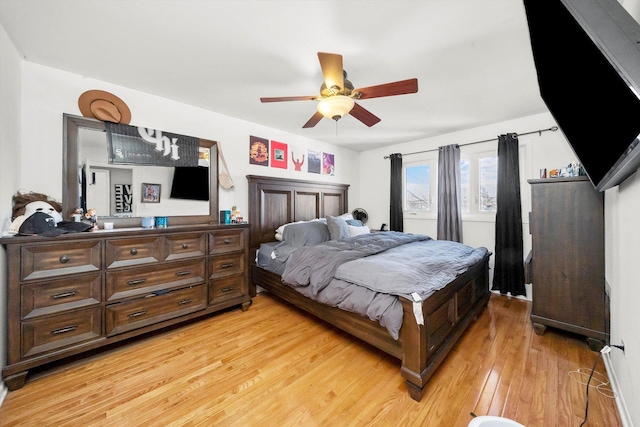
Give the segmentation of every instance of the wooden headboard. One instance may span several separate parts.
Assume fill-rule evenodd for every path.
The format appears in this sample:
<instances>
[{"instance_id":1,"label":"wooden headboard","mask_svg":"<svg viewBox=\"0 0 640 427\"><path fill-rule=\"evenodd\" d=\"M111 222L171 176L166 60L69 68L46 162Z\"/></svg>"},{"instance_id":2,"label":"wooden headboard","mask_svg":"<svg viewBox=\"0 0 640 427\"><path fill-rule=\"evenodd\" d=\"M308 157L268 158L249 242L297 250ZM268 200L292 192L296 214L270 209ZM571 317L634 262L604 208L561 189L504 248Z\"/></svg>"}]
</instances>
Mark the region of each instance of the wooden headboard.
<instances>
[{"instance_id":1,"label":"wooden headboard","mask_svg":"<svg viewBox=\"0 0 640 427\"><path fill-rule=\"evenodd\" d=\"M348 212L348 191L349 185L323 182L318 182L248 175L249 193L249 216L251 249L253 253L263 243L275 241L275 231L279 226L287 223L325 217L328 215L335 216Z\"/></svg>"}]
</instances>

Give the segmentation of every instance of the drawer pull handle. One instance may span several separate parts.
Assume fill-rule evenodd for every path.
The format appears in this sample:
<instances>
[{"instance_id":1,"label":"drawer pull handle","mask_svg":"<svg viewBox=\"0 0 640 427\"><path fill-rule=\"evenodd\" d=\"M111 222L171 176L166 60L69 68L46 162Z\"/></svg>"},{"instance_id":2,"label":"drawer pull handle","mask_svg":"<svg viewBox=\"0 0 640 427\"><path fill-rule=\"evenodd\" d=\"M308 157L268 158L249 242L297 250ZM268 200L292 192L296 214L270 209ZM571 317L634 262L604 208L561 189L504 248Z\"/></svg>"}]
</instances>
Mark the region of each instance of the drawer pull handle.
<instances>
[{"instance_id":1,"label":"drawer pull handle","mask_svg":"<svg viewBox=\"0 0 640 427\"><path fill-rule=\"evenodd\" d=\"M192 299L185 299L180 301L179 300L178 305L183 305L188 304L192 302Z\"/></svg>"},{"instance_id":2,"label":"drawer pull handle","mask_svg":"<svg viewBox=\"0 0 640 427\"><path fill-rule=\"evenodd\" d=\"M143 278L139 279L137 279L131 280L127 282L129 286L132 286L140 284L145 283L147 279Z\"/></svg>"},{"instance_id":3,"label":"drawer pull handle","mask_svg":"<svg viewBox=\"0 0 640 427\"><path fill-rule=\"evenodd\" d=\"M129 318L133 318L145 315L147 312L147 310L140 310L142 311L135 312L128 315Z\"/></svg>"},{"instance_id":4,"label":"drawer pull handle","mask_svg":"<svg viewBox=\"0 0 640 427\"><path fill-rule=\"evenodd\" d=\"M73 325L71 326L65 327L54 330L51 333L51 335L57 335L66 333L71 332L76 330L78 326L77 325Z\"/></svg>"},{"instance_id":5,"label":"drawer pull handle","mask_svg":"<svg viewBox=\"0 0 640 427\"><path fill-rule=\"evenodd\" d=\"M229 244L231 243L231 239L227 238L225 238L224 242L225 244Z\"/></svg>"},{"instance_id":6,"label":"drawer pull handle","mask_svg":"<svg viewBox=\"0 0 640 427\"><path fill-rule=\"evenodd\" d=\"M227 263L225 264L221 264L220 268L224 269L233 267L234 264L232 263Z\"/></svg>"},{"instance_id":7,"label":"drawer pull handle","mask_svg":"<svg viewBox=\"0 0 640 427\"><path fill-rule=\"evenodd\" d=\"M69 262L70 261L70 257L66 255L62 255L64 256L60 256L59 261L60 263L65 264Z\"/></svg>"},{"instance_id":8,"label":"drawer pull handle","mask_svg":"<svg viewBox=\"0 0 640 427\"><path fill-rule=\"evenodd\" d=\"M231 287L224 287L226 288L222 288L221 291L222 292L228 292L233 290L235 288Z\"/></svg>"},{"instance_id":9,"label":"drawer pull handle","mask_svg":"<svg viewBox=\"0 0 640 427\"><path fill-rule=\"evenodd\" d=\"M60 299L69 297L74 296L78 293L76 290L72 290L74 291L69 291L60 293L52 296L53 299Z\"/></svg>"},{"instance_id":10,"label":"drawer pull handle","mask_svg":"<svg viewBox=\"0 0 640 427\"><path fill-rule=\"evenodd\" d=\"M180 271L175 273L176 276L186 276L191 274L191 272L190 270L186 270L184 271Z\"/></svg>"},{"instance_id":11,"label":"drawer pull handle","mask_svg":"<svg viewBox=\"0 0 640 427\"><path fill-rule=\"evenodd\" d=\"M132 255L136 255L138 254L138 250L136 248L132 248L130 251L131 256Z\"/></svg>"},{"instance_id":12,"label":"drawer pull handle","mask_svg":"<svg viewBox=\"0 0 640 427\"><path fill-rule=\"evenodd\" d=\"M183 243L182 245L182 249L188 249L189 247L190 246L186 243Z\"/></svg>"}]
</instances>

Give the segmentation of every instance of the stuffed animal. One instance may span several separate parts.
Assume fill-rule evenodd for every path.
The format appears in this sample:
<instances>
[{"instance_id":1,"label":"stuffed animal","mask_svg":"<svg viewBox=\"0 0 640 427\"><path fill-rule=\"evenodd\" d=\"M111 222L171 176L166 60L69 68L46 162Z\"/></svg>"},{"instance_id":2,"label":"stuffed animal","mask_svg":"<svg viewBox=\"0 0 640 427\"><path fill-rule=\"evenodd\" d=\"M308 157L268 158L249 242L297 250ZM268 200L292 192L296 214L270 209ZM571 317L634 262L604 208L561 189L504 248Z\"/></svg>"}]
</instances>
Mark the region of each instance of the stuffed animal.
<instances>
[{"instance_id":1,"label":"stuffed animal","mask_svg":"<svg viewBox=\"0 0 640 427\"><path fill-rule=\"evenodd\" d=\"M56 224L62 221L61 215L52 205L47 202L41 201L36 201L28 203L24 206L24 214L17 216L11 224L9 228L9 234L18 234L20 227L25 220L37 212L45 213L53 218Z\"/></svg>"},{"instance_id":2,"label":"stuffed animal","mask_svg":"<svg viewBox=\"0 0 640 427\"><path fill-rule=\"evenodd\" d=\"M45 194L33 192L26 193L22 193L18 192L13 197L13 206L12 217L16 218L21 215L25 215L26 205L27 205L33 202L45 202L49 204L58 213L62 211L62 205L56 201Z\"/></svg>"},{"instance_id":3,"label":"stuffed animal","mask_svg":"<svg viewBox=\"0 0 640 427\"><path fill-rule=\"evenodd\" d=\"M13 197L13 205L12 216L13 220L8 231L9 234L18 234L20 227L25 220L36 212L43 212L53 217L56 224L63 220L60 212L62 208L60 204L45 194L33 192L23 193L18 192Z\"/></svg>"}]
</instances>

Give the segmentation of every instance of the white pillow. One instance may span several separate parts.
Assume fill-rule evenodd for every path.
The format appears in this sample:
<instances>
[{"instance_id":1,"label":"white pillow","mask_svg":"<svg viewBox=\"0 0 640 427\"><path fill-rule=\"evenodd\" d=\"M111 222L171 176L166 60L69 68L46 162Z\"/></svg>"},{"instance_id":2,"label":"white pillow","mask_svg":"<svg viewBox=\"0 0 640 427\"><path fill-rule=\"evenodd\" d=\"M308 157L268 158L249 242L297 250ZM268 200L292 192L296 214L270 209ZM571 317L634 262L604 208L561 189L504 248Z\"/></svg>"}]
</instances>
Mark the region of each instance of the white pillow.
<instances>
[{"instance_id":1,"label":"white pillow","mask_svg":"<svg viewBox=\"0 0 640 427\"><path fill-rule=\"evenodd\" d=\"M369 234L370 230L368 226L354 226L348 225L349 235L351 237L364 234Z\"/></svg>"},{"instance_id":2,"label":"white pillow","mask_svg":"<svg viewBox=\"0 0 640 427\"><path fill-rule=\"evenodd\" d=\"M345 213L343 214L338 216L338 218L341 218L345 220L350 220L354 219L352 214L350 213Z\"/></svg>"}]
</instances>

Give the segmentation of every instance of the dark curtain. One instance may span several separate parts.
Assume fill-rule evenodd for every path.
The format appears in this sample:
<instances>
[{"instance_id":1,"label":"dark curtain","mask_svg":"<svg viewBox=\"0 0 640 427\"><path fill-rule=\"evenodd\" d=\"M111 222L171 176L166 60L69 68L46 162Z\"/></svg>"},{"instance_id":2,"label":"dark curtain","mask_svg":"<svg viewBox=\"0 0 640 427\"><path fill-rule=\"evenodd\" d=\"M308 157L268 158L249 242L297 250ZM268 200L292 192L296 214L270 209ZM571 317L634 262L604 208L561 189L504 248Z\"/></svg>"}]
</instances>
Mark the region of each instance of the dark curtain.
<instances>
[{"instance_id":1,"label":"dark curtain","mask_svg":"<svg viewBox=\"0 0 640 427\"><path fill-rule=\"evenodd\" d=\"M495 229L495 250L494 273L492 290L497 290L504 294L509 293L513 296L526 295L524 276L523 239L522 226L519 170L518 139L516 133L498 136L498 166L497 189L497 207Z\"/></svg>"},{"instance_id":2,"label":"dark curtain","mask_svg":"<svg viewBox=\"0 0 640 427\"><path fill-rule=\"evenodd\" d=\"M438 201L437 224L437 240L448 240L462 243L461 193L460 192L461 181L460 162L460 147L456 144L439 147L438 172Z\"/></svg>"},{"instance_id":3,"label":"dark curtain","mask_svg":"<svg viewBox=\"0 0 640 427\"><path fill-rule=\"evenodd\" d=\"M390 154L391 169L390 178L390 230L402 232L403 230L403 217L402 194L402 155L399 153Z\"/></svg>"}]
</instances>

